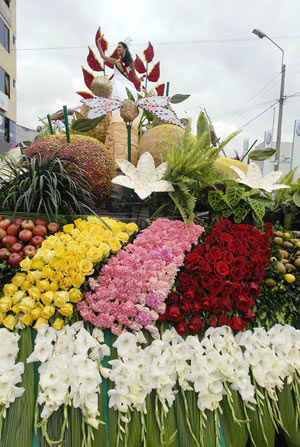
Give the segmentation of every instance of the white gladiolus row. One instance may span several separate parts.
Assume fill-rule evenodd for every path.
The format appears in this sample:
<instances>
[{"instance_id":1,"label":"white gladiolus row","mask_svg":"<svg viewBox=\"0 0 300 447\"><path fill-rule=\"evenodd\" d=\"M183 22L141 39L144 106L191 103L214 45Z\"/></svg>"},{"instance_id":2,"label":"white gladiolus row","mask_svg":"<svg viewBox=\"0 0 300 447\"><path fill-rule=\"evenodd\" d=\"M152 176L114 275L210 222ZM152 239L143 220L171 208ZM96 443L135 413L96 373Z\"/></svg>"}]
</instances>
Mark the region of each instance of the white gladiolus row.
<instances>
[{"instance_id":1,"label":"white gladiolus row","mask_svg":"<svg viewBox=\"0 0 300 447\"><path fill-rule=\"evenodd\" d=\"M2 406L1 416L5 416L5 409L10 407L13 402L25 392L24 388L15 386L22 381L22 375L24 372L24 364L21 362L16 363L16 359L19 351L18 342L20 336L2 327L0 330L0 406Z\"/></svg>"},{"instance_id":2,"label":"white gladiolus row","mask_svg":"<svg viewBox=\"0 0 300 447\"><path fill-rule=\"evenodd\" d=\"M26 362L40 361L42 363L39 369L40 378L39 383L38 403L43 407L41 418L45 420L48 416L62 405L70 404L74 407L81 409L86 422L97 429L99 423L98 398L102 376L107 377L109 371L102 367L100 363L103 357L110 354L110 348L104 343L104 337L102 331L94 328L92 336L83 326L83 322L78 322L59 331L47 326L42 325L38 326L38 334L36 338L34 351Z\"/></svg>"}]
</instances>

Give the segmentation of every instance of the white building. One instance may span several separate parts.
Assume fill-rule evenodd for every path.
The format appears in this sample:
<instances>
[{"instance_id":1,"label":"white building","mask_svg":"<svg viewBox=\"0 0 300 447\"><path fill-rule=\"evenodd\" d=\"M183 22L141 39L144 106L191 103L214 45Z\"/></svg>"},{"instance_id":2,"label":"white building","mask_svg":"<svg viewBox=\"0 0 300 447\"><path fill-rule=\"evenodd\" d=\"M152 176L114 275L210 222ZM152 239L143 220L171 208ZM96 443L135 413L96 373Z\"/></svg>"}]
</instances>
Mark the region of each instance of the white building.
<instances>
[{"instance_id":1,"label":"white building","mask_svg":"<svg viewBox=\"0 0 300 447\"><path fill-rule=\"evenodd\" d=\"M284 174L288 173L291 169L292 153L292 142L281 142L280 151L280 155L279 170ZM263 162L258 163L265 174L274 170L274 163L275 155L272 158ZM264 149L264 141L262 143L255 147L255 149ZM276 148L276 142L272 142L268 147Z\"/></svg>"}]
</instances>

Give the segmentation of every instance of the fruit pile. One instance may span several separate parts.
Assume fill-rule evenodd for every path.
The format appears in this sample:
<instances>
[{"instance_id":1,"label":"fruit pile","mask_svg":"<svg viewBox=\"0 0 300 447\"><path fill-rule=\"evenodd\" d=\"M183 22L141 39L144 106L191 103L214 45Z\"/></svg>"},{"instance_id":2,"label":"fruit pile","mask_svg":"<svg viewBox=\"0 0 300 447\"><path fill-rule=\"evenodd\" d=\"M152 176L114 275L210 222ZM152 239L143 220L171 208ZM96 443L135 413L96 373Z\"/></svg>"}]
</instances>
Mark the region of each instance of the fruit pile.
<instances>
[{"instance_id":1,"label":"fruit pile","mask_svg":"<svg viewBox=\"0 0 300 447\"><path fill-rule=\"evenodd\" d=\"M6 261L9 266L13 267L18 265L26 256L31 257L35 255L37 248L41 247L44 237L49 233L56 233L59 229L59 224L55 222L47 223L44 219L40 218L34 221L29 219L16 218L13 222L9 219L0 216L0 262L2 265L2 270L6 265L2 261Z\"/></svg>"}]
</instances>

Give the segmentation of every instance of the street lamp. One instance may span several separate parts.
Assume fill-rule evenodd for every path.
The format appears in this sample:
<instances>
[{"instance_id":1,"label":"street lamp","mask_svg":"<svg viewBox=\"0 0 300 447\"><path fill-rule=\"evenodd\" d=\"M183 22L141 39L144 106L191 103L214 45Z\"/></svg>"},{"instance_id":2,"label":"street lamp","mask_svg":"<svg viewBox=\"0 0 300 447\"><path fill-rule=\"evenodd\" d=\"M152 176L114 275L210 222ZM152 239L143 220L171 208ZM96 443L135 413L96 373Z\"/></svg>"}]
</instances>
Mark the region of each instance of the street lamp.
<instances>
[{"instance_id":1,"label":"street lamp","mask_svg":"<svg viewBox=\"0 0 300 447\"><path fill-rule=\"evenodd\" d=\"M285 71L285 66L283 62L284 58L284 50L262 31L255 29L251 32L256 35L261 39L265 37L270 41L282 52L281 73L280 97L279 102L278 124L277 127L276 152L274 164L274 169L275 171L279 170L280 154L281 137L282 123L283 110L284 94Z\"/></svg>"}]
</instances>

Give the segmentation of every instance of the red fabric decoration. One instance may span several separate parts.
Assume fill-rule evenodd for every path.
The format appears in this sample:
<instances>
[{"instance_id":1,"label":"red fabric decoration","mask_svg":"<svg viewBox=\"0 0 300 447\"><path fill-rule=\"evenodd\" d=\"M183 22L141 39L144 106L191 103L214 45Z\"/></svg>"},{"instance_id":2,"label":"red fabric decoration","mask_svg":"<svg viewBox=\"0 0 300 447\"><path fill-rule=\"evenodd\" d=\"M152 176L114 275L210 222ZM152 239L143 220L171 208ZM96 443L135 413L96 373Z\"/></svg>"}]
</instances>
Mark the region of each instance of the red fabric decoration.
<instances>
[{"instance_id":1,"label":"red fabric decoration","mask_svg":"<svg viewBox=\"0 0 300 447\"><path fill-rule=\"evenodd\" d=\"M95 97L92 93L85 91L76 91L77 95L78 94L85 99L91 99Z\"/></svg>"},{"instance_id":2,"label":"red fabric decoration","mask_svg":"<svg viewBox=\"0 0 300 447\"><path fill-rule=\"evenodd\" d=\"M154 52L153 47L149 41L148 46L144 51L143 53L145 58L146 62L150 63L153 59L154 55Z\"/></svg>"},{"instance_id":3,"label":"red fabric decoration","mask_svg":"<svg viewBox=\"0 0 300 447\"><path fill-rule=\"evenodd\" d=\"M143 62L139 57L140 56L136 55L135 64L135 68L138 73L142 74L146 73L146 69Z\"/></svg>"},{"instance_id":4,"label":"red fabric decoration","mask_svg":"<svg viewBox=\"0 0 300 447\"><path fill-rule=\"evenodd\" d=\"M86 69L82 66L82 68L84 79L86 85L90 90L91 84L94 79L95 78L93 74L91 73Z\"/></svg>"},{"instance_id":5,"label":"red fabric decoration","mask_svg":"<svg viewBox=\"0 0 300 447\"><path fill-rule=\"evenodd\" d=\"M95 71L100 71L98 72L104 71L104 69L102 65L99 61L95 55L93 51L89 46L89 53L87 57L87 61L90 68Z\"/></svg>"},{"instance_id":6,"label":"red fabric decoration","mask_svg":"<svg viewBox=\"0 0 300 447\"><path fill-rule=\"evenodd\" d=\"M111 55L109 57L116 59L118 58L117 49L115 49ZM113 69L114 68L114 64L107 61L105 61L105 66L106 64L109 68Z\"/></svg>"},{"instance_id":7,"label":"red fabric decoration","mask_svg":"<svg viewBox=\"0 0 300 447\"><path fill-rule=\"evenodd\" d=\"M155 89L157 92L158 96L164 96L165 84L166 83L164 83L157 85L155 88Z\"/></svg>"},{"instance_id":8,"label":"red fabric decoration","mask_svg":"<svg viewBox=\"0 0 300 447\"><path fill-rule=\"evenodd\" d=\"M95 40L96 45L97 47L97 42L101 37L101 41L100 44L103 51L105 53L108 48L108 44L107 40L103 37L102 36L101 34L101 30L100 26L96 33Z\"/></svg>"},{"instance_id":9,"label":"red fabric decoration","mask_svg":"<svg viewBox=\"0 0 300 447\"><path fill-rule=\"evenodd\" d=\"M160 76L160 62L157 62L152 69L148 75L148 80L152 82L157 82Z\"/></svg>"}]
</instances>

